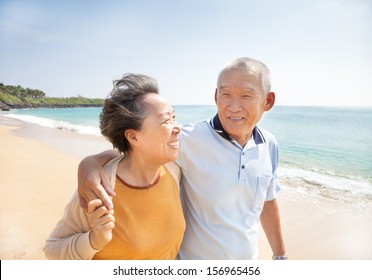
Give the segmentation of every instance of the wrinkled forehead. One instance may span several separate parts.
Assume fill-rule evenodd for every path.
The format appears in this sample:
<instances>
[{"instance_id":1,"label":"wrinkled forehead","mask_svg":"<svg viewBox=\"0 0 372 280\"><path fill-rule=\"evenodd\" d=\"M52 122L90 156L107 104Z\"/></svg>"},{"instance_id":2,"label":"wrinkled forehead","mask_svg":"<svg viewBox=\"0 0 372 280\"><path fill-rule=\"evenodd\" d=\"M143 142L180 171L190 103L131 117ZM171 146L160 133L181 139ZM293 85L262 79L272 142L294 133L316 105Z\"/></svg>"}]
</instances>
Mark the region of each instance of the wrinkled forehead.
<instances>
[{"instance_id":1,"label":"wrinkled forehead","mask_svg":"<svg viewBox=\"0 0 372 280\"><path fill-rule=\"evenodd\" d=\"M224 70L219 77L217 86L219 90L220 89L228 87L241 88L251 90L256 90L257 88L261 88L261 84L260 79L257 74L247 70Z\"/></svg>"}]
</instances>

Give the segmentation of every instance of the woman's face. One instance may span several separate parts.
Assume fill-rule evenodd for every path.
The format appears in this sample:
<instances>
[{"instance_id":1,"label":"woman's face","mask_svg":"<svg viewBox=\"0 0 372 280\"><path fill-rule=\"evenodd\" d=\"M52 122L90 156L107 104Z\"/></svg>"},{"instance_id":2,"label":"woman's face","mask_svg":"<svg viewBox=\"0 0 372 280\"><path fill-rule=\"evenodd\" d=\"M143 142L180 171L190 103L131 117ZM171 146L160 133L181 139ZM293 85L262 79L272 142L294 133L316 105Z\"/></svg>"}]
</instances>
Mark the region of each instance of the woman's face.
<instances>
[{"instance_id":1,"label":"woman's face","mask_svg":"<svg viewBox=\"0 0 372 280\"><path fill-rule=\"evenodd\" d=\"M137 137L140 151L147 157L149 161L153 161L160 164L164 164L168 162L176 160L178 155L179 141L180 126L176 123L175 116L173 109L165 98L157 94L149 93L144 98L144 102L148 109L149 114L145 119L140 130L137 133Z\"/></svg>"}]
</instances>

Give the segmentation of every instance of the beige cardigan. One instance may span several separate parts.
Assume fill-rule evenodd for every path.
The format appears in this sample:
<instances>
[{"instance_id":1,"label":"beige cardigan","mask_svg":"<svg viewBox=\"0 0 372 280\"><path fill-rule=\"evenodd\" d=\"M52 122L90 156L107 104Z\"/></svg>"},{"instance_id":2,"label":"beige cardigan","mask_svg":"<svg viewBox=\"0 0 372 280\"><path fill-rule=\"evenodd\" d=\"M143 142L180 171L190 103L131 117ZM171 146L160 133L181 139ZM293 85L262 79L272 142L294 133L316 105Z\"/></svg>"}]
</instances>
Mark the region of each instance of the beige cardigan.
<instances>
[{"instance_id":1,"label":"beige cardigan","mask_svg":"<svg viewBox=\"0 0 372 280\"><path fill-rule=\"evenodd\" d=\"M47 240L44 248L44 252L48 259L91 260L99 250L96 250L90 245L89 236L91 230L85 212L80 206L77 190L70 201L65 208L64 216L58 223ZM120 156L107 163L104 167L110 178L112 186L115 187L117 165L124 156ZM181 169L173 162L172 162L165 165L174 178L178 186L181 178Z\"/></svg>"}]
</instances>

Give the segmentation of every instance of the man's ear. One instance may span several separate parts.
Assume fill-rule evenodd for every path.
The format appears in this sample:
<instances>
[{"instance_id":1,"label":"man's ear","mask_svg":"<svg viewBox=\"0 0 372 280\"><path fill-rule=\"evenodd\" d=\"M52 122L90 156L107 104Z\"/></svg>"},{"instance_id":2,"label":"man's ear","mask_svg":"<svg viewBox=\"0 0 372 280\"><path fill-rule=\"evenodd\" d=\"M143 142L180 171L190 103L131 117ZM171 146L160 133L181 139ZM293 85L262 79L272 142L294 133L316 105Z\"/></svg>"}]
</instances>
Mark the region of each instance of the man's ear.
<instances>
[{"instance_id":1,"label":"man's ear","mask_svg":"<svg viewBox=\"0 0 372 280\"><path fill-rule=\"evenodd\" d=\"M268 111L274 106L275 102L275 94L274 92L270 92L266 95L265 106L265 111Z\"/></svg>"},{"instance_id":2,"label":"man's ear","mask_svg":"<svg viewBox=\"0 0 372 280\"><path fill-rule=\"evenodd\" d=\"M136 131L132 129L129 129L124 132L124 137L126 137L129 143L133 146L138 146L137 132Z\"/></svg>"},{"instance_id":3,"label":"man's ear","mask_svg":"<svg viewBox=\"0 0 372 280\"><path fill-rule=\"evenodd\" d=\"M215 90L215 96L214 97L216 105L217 103L217 87Z\"/></svg>"}]
</instances>

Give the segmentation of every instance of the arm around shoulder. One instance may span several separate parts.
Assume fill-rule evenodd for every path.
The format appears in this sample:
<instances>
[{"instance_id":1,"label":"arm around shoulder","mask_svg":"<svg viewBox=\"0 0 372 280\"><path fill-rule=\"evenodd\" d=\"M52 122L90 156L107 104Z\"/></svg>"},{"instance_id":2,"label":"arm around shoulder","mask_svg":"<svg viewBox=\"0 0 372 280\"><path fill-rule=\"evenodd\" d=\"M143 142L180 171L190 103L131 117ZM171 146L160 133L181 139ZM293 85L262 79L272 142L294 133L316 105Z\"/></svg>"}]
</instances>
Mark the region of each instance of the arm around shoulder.
<instances>
[{"instance_id":1,"label":"arm around shoulder","mask_svg":"<svg viewBox=\"0 0 372 280\"><path fill-rule=\"evenodd\" d=\"M80 204L83 209L87 209L87 203L92 200L98 197L103 201L106 206L110 209L112 208L112 204L109 196L114 196L113 186L111 186L110 179L104 171L102 166L120 154L114 150L108 150L101 153L94 155L88 156L81 161L78 167L78 189Z\"/></svg>"}]
</instances>

